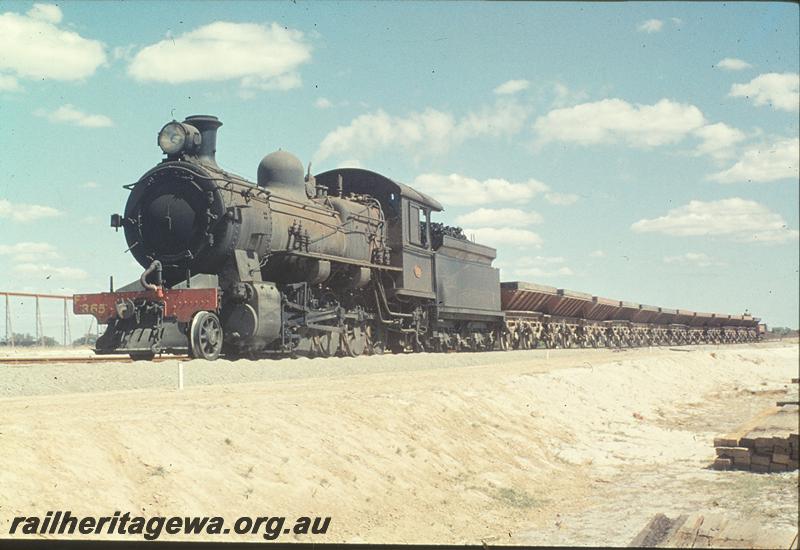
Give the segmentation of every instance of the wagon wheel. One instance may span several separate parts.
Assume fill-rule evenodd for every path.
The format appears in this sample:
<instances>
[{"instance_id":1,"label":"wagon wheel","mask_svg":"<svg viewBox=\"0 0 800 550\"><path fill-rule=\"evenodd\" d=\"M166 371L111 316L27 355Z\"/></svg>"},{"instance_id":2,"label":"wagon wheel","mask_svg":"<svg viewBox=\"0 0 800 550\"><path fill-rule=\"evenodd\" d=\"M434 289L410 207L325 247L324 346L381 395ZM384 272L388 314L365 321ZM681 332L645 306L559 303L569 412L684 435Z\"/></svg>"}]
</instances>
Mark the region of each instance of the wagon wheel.
<instances>
[{"instance_id":1,"label":"wagon wheel","mask_svg":"<svg viewBox=\"0 0 800 550\"><path fill-rule=\"evenodd\" d=\"M500 329L498 332L497 342L498 346L501 351L506 351L512 348L512 334L508 330L504 330Z\"/></svg>"},{"instance_id":2,"label":"wagon wheel","mask_svg":"<svg viewBox=\"0 0 800 550\"><path fill-rule=\"evenodd\" d=\"M190 333L190 353L192 357L209 360L214 360L218 358L222 350L223 338L223 333L220 321L216 314L205 311L201 311L193 318Z\"/></svg>"}]
</instances>

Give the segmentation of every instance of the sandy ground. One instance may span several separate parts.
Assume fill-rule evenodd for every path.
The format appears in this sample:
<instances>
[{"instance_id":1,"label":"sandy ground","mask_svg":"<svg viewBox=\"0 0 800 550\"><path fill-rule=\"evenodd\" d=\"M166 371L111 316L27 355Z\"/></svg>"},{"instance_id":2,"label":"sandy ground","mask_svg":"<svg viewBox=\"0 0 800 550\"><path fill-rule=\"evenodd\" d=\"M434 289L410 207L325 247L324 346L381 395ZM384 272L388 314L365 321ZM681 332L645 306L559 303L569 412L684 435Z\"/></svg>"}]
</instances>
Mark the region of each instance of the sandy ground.
<instances>
[{"instance_id":1,"label":"sandy ground","mask_svg":"<svg viewBox=\"0 0 800 550\"><path fill-rule=\"evenodd\" d=\"M706 470L714 456L713 437L730 431L789 392L797 399L797 386L787 383L798 371L798 344L768 344L613 352L606 350L388 356L372 358L184 363L185 390L177 391L177 361L142 364L0 366L0 536L6 535L12 517L60 509L83 515L110 515L117 510L148 515L221 515L232 523L239 515L332 516L326 537L293 537L278 540L371 542L626 545L657 511L670 515L705 511L760 519L766 526L795 527L798 513L797 473L764 475ZM262 540L258 535L230 537L225 540Z\"/></svg>"}]
</instances>

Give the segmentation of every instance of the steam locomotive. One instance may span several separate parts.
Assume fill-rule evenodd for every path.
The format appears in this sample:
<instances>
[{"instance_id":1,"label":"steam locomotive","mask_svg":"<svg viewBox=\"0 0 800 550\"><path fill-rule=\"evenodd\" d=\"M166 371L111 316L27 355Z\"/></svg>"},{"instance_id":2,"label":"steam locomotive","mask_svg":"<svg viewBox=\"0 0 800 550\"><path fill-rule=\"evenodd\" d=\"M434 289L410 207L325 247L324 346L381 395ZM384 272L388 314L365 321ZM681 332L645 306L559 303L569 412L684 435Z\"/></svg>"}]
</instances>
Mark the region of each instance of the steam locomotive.
<instances>
[{"instance_id":1,"label":"steam locomotive","mask_svg":"<svg viewBox=\"0 0 800 550\"><path fill-rule=\"evenodd\" d=\"M126 353L135 359L150 359L161 353L187 354L205 359L291 354L317 356L377 354L385 352L481 350L582 345L641 345L646 342L741 341L757 338L758 320L748 316L700 317L698 323L664 324L680 312L665 312L658 324L620 319L606 306L603 317L587 315L592 308L570 309L572 316L552 315L546 310L574 300L569 294L542 303L545 307L516 310L507 306L524 298L530 287L501 286L493 248L467 240L461 229L431 221L431 215L444 209L435 199L375 172L356 168L338 169L314 175L290 152L276 151L260 160L255 183L221 169L215 159L217 132L222 123L215 116L190 116L182 122L169 121L158 134L158 144L166 157L131 186L124 213L111 215L111 227L123 230L131 254L145 269L138 281L106 293L74 295L76 314L90 314L108 327L96 343L96 354Z\"/></svg>"},{"instance_id":2,"label":"steam locomotive","mask_svg":"<svg viewBox=\"0 0 800 550\"><path fill-rule=\"evenodd\" d=\"M158 353L189 353L198 358L215 359L222 353L231 356L251 356L275 353L318 355L380 353L386 349L491 349L501 338L505 327L500 302L498 270L491 266L495 250L468 241L459 230L430 222L431 213L443 210L435 199L374 172L360 169L335 170L312 176L295 156L283 151L272 152L259 162L256 184L219 168L215 159L217 132L222 123L214 116L196 116L166 124L158 134L158 144L167 157L132 185L123 215L112 215L111 226L123 229L131 254L146 269L138 282L108 293L74 296L75 313L91 313L108 328L97 342L96 353L128 353L135 358L149 358Z\"/></svg>"}]
</instances>

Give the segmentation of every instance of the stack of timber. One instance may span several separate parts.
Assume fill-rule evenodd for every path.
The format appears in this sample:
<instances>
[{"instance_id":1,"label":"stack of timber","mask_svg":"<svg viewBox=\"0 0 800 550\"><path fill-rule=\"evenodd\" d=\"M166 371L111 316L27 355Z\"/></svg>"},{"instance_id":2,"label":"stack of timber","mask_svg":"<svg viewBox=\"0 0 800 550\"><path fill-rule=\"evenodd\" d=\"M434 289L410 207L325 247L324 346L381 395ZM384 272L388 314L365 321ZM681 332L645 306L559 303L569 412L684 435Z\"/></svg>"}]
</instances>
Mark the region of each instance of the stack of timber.
<instances>
[{"instance_id":1,"label":"stack of timber","mask_svg":"<svg viewBox=\"0 0 800 550\"><path fill-rule=\"evenodd\" d=\"M634 538L628 547L711 548L776 548L797 549L797 530L789 528L768 528L755 520L731 520L716 514L703 515L697 513L690 515L684 515L671 519L662 514L656 514L640 533Z\"/></svg>"},{"instance_id":2,"label":"stack of timber","mask_svg":"<svg viewBox=\"0 0 800 550\"><path fill-rule=\"evenodd\" d=\"M781 401L763 411L752 420L740 428L735 433L715 438L714 443L717 457L711 467L722 470L730 469L745 470L760 473L773 473L797 470L799 465L800 439L798 432L798 405L796 394L794 401Z\"/></svg>"}]
</instances>

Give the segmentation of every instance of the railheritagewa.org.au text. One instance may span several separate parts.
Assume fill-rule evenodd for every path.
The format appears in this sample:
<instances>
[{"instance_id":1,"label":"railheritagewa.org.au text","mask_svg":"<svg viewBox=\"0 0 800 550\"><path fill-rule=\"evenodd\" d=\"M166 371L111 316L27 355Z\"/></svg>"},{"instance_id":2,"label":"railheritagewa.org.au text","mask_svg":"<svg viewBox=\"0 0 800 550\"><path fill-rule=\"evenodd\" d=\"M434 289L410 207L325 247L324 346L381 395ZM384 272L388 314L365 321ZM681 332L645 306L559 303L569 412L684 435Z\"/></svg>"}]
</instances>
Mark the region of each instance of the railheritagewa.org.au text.
<instances>
[{"instance_id":1,"label":"railheritagewa.org.au text","mask_svg":"<svg viewBox=\"0 0 800 550\"><path fill-rule=\"evenodd\" d=\"M290 535L324 535L329 529L331 517L299 517L293 520L280 516L243 516L238 518L231 524L226 522L224 518L217 516L159 516L145 517L117 511L111 516L75 516L69 511L50 511L44 516L17 516L12 519L9 531L9 535L117 535L140 536L147 540L155 540L164 535L175 536L248 534L262 537L267 540L274 540L281 536Z\"/></svg>"}]
</instances>

